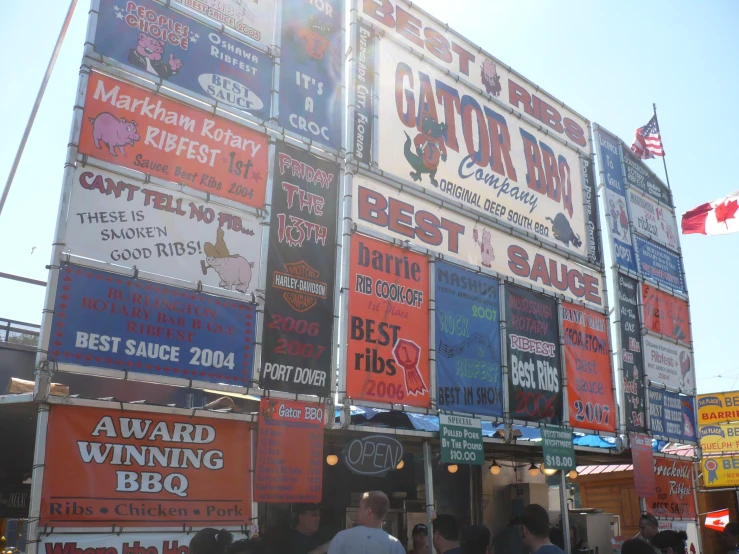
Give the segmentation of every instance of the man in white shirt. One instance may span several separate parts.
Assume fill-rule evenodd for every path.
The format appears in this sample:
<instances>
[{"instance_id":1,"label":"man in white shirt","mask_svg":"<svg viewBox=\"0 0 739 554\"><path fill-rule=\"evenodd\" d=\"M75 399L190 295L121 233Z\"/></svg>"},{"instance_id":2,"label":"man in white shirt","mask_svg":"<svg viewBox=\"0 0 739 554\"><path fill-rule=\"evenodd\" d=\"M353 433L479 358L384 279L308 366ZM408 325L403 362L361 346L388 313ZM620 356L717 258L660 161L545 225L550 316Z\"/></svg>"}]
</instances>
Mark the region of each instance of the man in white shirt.
<instances>
[{"instance_id":1,"label":"man in white shirt","mask_svg":"<svg viewBox=\"0 0 739 554\"><path fill-rule=\"evenodd\" d=\"M389 509L389 498L381 491L371 491L363 494L357 513L358 523L356 527L339 532L332 541L327 554L405 554L405 550L399 540L382 530L382 523Z\"/></svg>"}]
</instances>

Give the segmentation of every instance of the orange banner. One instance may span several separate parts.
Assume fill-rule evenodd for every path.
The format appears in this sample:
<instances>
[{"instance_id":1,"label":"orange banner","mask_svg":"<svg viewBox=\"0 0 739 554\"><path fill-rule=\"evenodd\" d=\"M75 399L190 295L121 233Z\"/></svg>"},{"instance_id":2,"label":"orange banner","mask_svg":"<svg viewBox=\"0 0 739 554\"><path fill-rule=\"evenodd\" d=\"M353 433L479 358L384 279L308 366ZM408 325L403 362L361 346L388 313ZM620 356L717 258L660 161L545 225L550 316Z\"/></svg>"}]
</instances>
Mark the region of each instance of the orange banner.
<instances>
[{"instance_id":1,"label":"orange banner","mask_svg":"<svg viewBox=\"0 0 739 554\"><path fill-rule=\"evenodd\" d=\"M384 242L354 234L351 243L349 313L349 332L347 350L347 395L354 399L426 407L430 406L428 349L429 341L429 272L428 259L424 256Z\"/></svg>"},{"instance_id":2,"label":"orange banner","mask_svg":"<svg viewBox=\"0 0 739 554\"><path fill-rule=\"evenodd\" d=\"M563 302L562 318L565 346L564 350L566 363L568 396L570 423L571 427L611 432L615 431L617 416L614 399L607 327L608 322L605 316L599 313L574 304Z\"/></svg>"},{"instance_id":3,"label":"orange banner","mask_svg":"<svg viewBox=\"0 0 739 554\"><path fill-rule=\"evenodd\" d=\"M643 323L646 328L653 332L662 334L686 344L691 344L691 332L689 322L689 313L688 304L683 300L665 293L647 284L642 284L643 310Z\"/></svg>"},{"instance_id":4,"label":"orange banner","mask_svg":"<svg viewBox=\"0 0 739 554\"><path fill-rule=\"evenodd\" d=\"M658 517L663 517L695 519L696 515L695 493L693 483L692 462L682 461L666 458L654 458L654 465L655 487L653 496L645 498L647 511Z\"/></svg>"},{"instance_id":5,"label":"orange banner","mask_svg":"<svg viewBox=\"0 0 739 554\"><path fill-rule=\"evenodd\" d=\"M177 183L249 206L264 207L268 168L268 137L220 117L156 95L142 88L93 72L89 78L79 144L80 153ZM119 196L121 191L106 183L106 193ZM167 210L181 209L170 205Z\"/></svg>"},{"instance_id":6,"label":"orange banner","mask_svg":"<svg viewBox=\"0 0 739 554\"><path fill-rule=\"evenodd\" d=\"M219 526L248 524L250 517L250 479L251 455L250 424L241 421L69 406L55 406L51 408L46 445L46 467L44 476L40 518L43 526L110 526L114 525L143 526Z\"/></svg>"}]
</instances>

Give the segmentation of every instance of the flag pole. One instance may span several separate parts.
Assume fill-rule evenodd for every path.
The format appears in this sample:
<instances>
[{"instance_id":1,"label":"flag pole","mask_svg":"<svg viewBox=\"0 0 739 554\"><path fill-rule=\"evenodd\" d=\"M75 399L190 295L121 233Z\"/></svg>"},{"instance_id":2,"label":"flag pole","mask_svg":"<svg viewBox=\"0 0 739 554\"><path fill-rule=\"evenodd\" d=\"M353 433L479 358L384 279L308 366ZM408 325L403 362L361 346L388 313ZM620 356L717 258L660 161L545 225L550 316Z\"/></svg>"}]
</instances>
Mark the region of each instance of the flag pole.
<instances>
[{"instance_id":1,"label":"flag pole","mask_svg":"<svg viewBox=\"0 0 739 554\"><path fill-rule=\"evenodd\" d=\"M664 167L665 175L668 188L671 190L668 173L666 163L666 154L664 151L664 145L663 147L663 154L662 158ZM655 119L657 122L657 128L659 132L659 125L657 116L656 103L653 103L653 107ZM661 137L661 130L660 133L660 140L662 140Z\"/></svg>"}]
</instances>

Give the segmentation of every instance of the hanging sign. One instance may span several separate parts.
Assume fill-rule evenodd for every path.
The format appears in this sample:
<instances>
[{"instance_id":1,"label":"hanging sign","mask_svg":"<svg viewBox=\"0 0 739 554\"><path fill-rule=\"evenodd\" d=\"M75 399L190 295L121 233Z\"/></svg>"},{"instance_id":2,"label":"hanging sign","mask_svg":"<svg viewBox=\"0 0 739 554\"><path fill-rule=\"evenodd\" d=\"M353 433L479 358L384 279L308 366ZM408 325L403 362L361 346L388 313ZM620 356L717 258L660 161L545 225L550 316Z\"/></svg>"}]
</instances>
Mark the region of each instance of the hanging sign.
<instances>
[{"instance_id":1,"label":"hanging sign","mask_svg":"<svg viewBox=\"0 0 739 554\"><path fill-rule=\"evenodd\" d=\"M255 308L253 304L221 298L154 282L62 263L56 296L48 358L61 363L118 370L151 375L246 386L251 384L253 361Z\"/></svg>"},{"instance_id":2,"label":"hanging sign","mask_svg":"<svg viewBox=\"0 0 739 554\"><path fill-rule=\"evenodd\" d=\"M689 346L692 340L690 326L688 303L677 297L668 294L648 284L642 283L643 325L647 330L679 341Z\"/></svg>"},{"instance_id":3,"label":"hanging sign","mask_svg":"<svg viewBox=\"0 0 739 554\"><path fill-rule=\"evenodd\" d=\"M260 208L264 206L268 167L268 140L266 136L225 119L168 99L136 86L93 72L89 78L79 141L79 153L176 183L248 206Z\"/></svg>"},{"instance_id":4,"label":"hanging sign","mask_svg":"<svg viewBox=\"0 0 739 554\"><path fill-rule=\"evenodd\" d=\"M386 435L371 435L373 436L357 437L352 439L343 451L343 459L346 466L355 474L382 477L389 471L394 471L403 459L404 453L402 444L394 438Z\"/></svg>"},{"instance_id":5,"label":"hanging sign","mask_svg":"<svg viewBox=\"0 0 739 554\"><path fill-rule=\"evenodd\" d=\"M573 427L613 432L616 428L617 413L614 400L610 350L608 339L608 320L604 315L571 303L562 303L562 318L564 337L564 352L566 364L570 423Z\"/></svg>"},{"instance_id":6,"label":"hanging sign","mask_svg":"<svg viewBox=\"0 0 739 554\"><path fill-rule=\"evenodd\" d=\"M739 486L739 457L727 456L718 457L703 458L701 463L703 471L703 480L704 486L709 488L726 487L735 487Z\"/></svg>"},{"instance_id":7,"label":"hanging sign","mask_svg":"<svg viewBox=\"0 0 739 554\"><path fill-rule=\"evenodd\" d=\"M331 365L333 332L339 166L280 142L276 146L269 244L262 356L260 377L263 388L326 397L330 395L333 372Z\"/></svg>"},{"instance_id":8,"label":"hanging sign","mask_svg":"<svg viewBox=\"0 0 739 554\"><path fill-rule=\"evenodd\" d=\"M354 47L354 52L356 68L352 81L354 88L354 135L353 154L355 159L359 162L370 164L372 160L372 146L374 138L373 128L374 124L373 116L374 106L375 60L375 46L376 36L372 28L360 23L357 28L356 41Z\"/></svg>"},{"instance_id":9,"label":"hanging sign","mask_svg":"<svg viewBox=\"0 0 739 554\"><path fill-rule=\"evenodd\" d=\"M461 463L475 465L481 465L485 463L483 439L480 419L459 416L439 414L439 427L442 463L455 464Z\"/></svg>"},{"instance_id":10,"label":"hanging sign","mask_svg":"<svg viewBox=\"0 0 739 554\"><path fill-rule=\"evenodd\" d=\"M573 436L572 429L553 425L542 425L541 429L542 445L545 468L567 471L576 469L576 459L574 449Z\"/></svg>"},{"instance_id":11,"label":"hanging sign","mask_svg":"<svg viewBox=\"0 0 739 554\"><path fill-rule=\"evenodd\" d=\"M444 410L501 417L503 413L499 303L499 283L496 279L443 262L437 261L434 266L435 278L435 315L437 406Z\"/></svg>"},{"instance_id":12,"label":"hanging sign","mask_svg":"<svg viewBox=\"0 0 739 554\"><path fill-rule=\"evenodd\" d=\"M46 440L46 458L54 463L46 465L40 511L41 524L52 526L103 526L109 528L114 525L141 526L238 526L247 524L251 520L250 479L247 469L251 466L250 424L241 421L122 410L66 406L52 406Z\"/></svg>"},{"instance_id":13,"label":"hanging sign","mask_svg":"<svg viewBox=\"0 0 739 554\"><path fill-rule=\"evenodd\" d=\"M588 255L588 259L591 263L599 266L603 266L603 255L601 239L599 232L599 216L595 175L593 162L589 157L581 156L580 160L582 165L582 169L584 176L585 207L587 219L588 244L589 250Z\"/></svg>"},{"instance_id":14,"label":"hanging sign","mask_svg":"<svg viewBox=\"0 0 739 554\"><path fill-rule=\"evenodd\" d=\"M195 94L216 101L221 105L245 111L261 119L269 118L271 100L270 87L273 65L269 56L261 51L179 12L150 0L127 1L123 4L116 0L100 0L94 42L95 52L118 63L150 74L152 78L161 79ZM249 3L259 9L274 3L262 0L258 3Z\"/></svg>"},{"instance_id":15,"label":"hanging sign","mask_svg":"<svg viewBox=\"0 0 739 554\"><path fill-rule=\"evenodd\" d=\"M698 404L699 425L721 423L719 422L739 421L739 391L733 391L732 392L714 393L701 395L697 396Z\"/></svg>"},{"instance_id":16,"label":"hanging sign","mask_svg":"<svg viewBox=\"0 0 739 554\"><path fill-rule=\"evenodd\" d=\"M668 438L681 443L697 441L694 404L694 397L686 396L660 389L649 388L649 399L650 429L653 435Z\"/></svg>"},{"instance_id":17,"label":"hanging sign","mask_svg":"<svg viewBox=\"0 0 739 554\"><path fill-rule=\"evenodd\" d=\"M344 0L320 1L282 0L282 33L280 67L279 122L286 130L291 131L311 141L322 144L334 149L340 149L341 142L343 106L342 87L344 60L342 45Z\"/></svg>"},{"instance_id":18,"label":"hanging sign","mask_svg":"<svg viewBox=\"0 0 739 554\"><path fill-rule=\"evenodd\" d=\"M720 453L728 453L739 452L739 423L720 423L709 425L701 425L699 429L701 450L703 454Z\"/></svg>"},{"instance_id":19,"label":"hanging sign","mask_svg":"<svg viewBox=\"0 0 739 554\"><path fill-rule=\"evenodd\" d=\"M634 485L635 491L638 496L644 498L653 494L656 486L654 467L654 455L651 437L645 434L629 433L629 443L631 447L633 467Z\"/></svg>"},{"instance_id":20,"label":"hanging sign","mask_svg":"<svg viewBox=\"0 0 739 554\"><path fill-rule=\"evenodd\" d=\"M695 521L665 520L660 520L658 523L658 529L661 531L665 530L682 531L686 533L687 539L685 542L685 550L686 554L700 554L699 532L698 525Z\"/></svg>"},{"instance_id":21,"label":"hanging sign","mask_svg":"<svg viewBox=\"0 0 739 554\"><path fill-rule=\"evenodd\" d=\"M259 434L254 485L254 501L259 502L320 502L322 494L323 456L324 428L326 417L325 405L267 398L263 397L260 402Z\"/></svg>"},{"instance_id":22,"label":"hanging sign","mask_svg":"<svg viewBox=\"0 0 739 554\"><path fill-rule=\"evenodd\" d=\"M508 389L511 419L557 424L562 421L563 404L557 309L556 301L552 298L518 287L506 285L506 310L509 375Z\"/></svg>"},{"instance_id":23,"label":"hanging sign","mask_svg":"<svg viewBox=\"0 0 739 554\"><path fill-rule=\"evenodd\" d=\"M636 231L674 251L678 251L679 247L677 224L674 213L633 189L628 189L627 195L632 222Z\"/></svg>"},{"instance_id":24,"label":"hanging sign","mask_svg":"<svg viewBox=\"0 0 739 554\"><path fill-rule=\"evenodd\" d=\"M668 187L659 180L640 159L638 159L626 145L618 141L621 145L621 151L626 173L625 175L628 186L641 192L641 193L650 197L655 201L659 202L668 207L672 208L672 195Z\"/></svg>"},{"instance_id":25,"label":"hanging sign","mask_svg":"<svg viewBox=\"0 0 739 554\"><path fill-rule=\"evenodd\" d=\"M80 256L129 267L136 266L139 270L243 293L251 293L256 290L261 256L261 221L253 215L205 202L199 199L140 182L88 166L79 166L74 174L64 251Z\"/></svg>"},{"instance_id":26,"label":"hanging sign","mask_svg":"<svg viewBox=\"0 0 739 554\"><path fill-rule=\"evenodd\" d=\"M644 347L644 361L646 374L650 381L661 383L670 387L694 394L696 387L691 353L689 349L678 344L645 334L642 339Z\"/></svg>"},{"instance_id":27,"label":"hanging sign","mask_svg":"<svg viewBox=\"0 0 739 554\"><path fill-rule=\"evenodd\" d=\"M144 533L130 534L126 533L64 534L53 533L49 535L43 533L40 537L40 545L39 552L47 554L91 554L95 553L106 554L189 554L189 544L196 531L186 533L181 531L170 533Z\"/></svg>"},{"instance_id":28,"label":"hanging sign","mask_svg":"<svg viewBox=\"0 0 739 554\"><path fill-rule=\"evenodd\" d=\"M430 406L428 349L429 331L429 279L428 258L399 247L358 234L352 234L350 256L348 334L346 378L348 398L424 407Z\"/></svg>"},{"instance_id":29,"label":"hanging sign","mask_svg":"<svg viewBox=\"0 0 739 554\"><path fill-rule=\"evenodd\" d=\"M620 362L623 372L623 383L622 390L623 396L627 432L646 432L644 385L644 375L641 337L641 325L639 317L638 281L617 272L617 299L620 341L621 345Z\"/></svg>"},{"instance_id":30,"label":"hanging sign","mask_svg":"<svg viewBox=\"0 0 739 554\"><path fill-rule=\"evenodd\" d=\"M680 257L659 245L638 235L634 235L634 242L638 263L638 269L644 276L653 280L662 286L682 292L686 290L683 279L682 266L682 261Z\"/></svg>"},{"instance_id":31,"label":"hanging sign","mask_svg":"<svg viewBox=\"0 0 739 554\"><path fill-rule=\"evenodd\" d=\"M646 511L657 517L666 517L692 519L696 519L696 512L693 485L692 462L678 460L666 458L654 458L654 465L655 487L650 494L645 497Z\"/></svg>"}]
</instances>

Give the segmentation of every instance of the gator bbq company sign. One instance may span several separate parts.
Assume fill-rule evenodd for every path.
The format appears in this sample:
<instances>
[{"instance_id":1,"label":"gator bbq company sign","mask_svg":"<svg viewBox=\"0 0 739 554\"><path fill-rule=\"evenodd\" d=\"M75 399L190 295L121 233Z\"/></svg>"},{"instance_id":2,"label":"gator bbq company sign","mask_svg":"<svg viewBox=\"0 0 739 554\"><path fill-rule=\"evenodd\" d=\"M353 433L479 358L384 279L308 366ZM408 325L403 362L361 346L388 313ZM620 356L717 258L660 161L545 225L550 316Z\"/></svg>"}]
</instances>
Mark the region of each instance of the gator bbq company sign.
<instances>
[{"instance_id":1,"label":"gator bbq company sign","mask_svg":"<svg viewBox=\"0 0 739 554\"><path fill-rule=\"evenodd\" d=\"M240 421L164 414L54 405L51 410L46 441L46 458L55 462L47 466L44 477L40 516L42 525L59 526L93 526L119 524L138 526L203 526L213 522L219 525L243 525L250 520L251 490L249 473L245 469L251 467L250 424Z\"/></svg>"},{"instance_id":2,"label":"gator bbq company sign","mask_svg":"<svg viewBox=\"0 0 739 554\"><path fill-rule=\"evenodd\" d=\"M374 108L380 140L374 159L383 172L420 185L440 198L460 203L477 214L482 214L556 244L587 259L590 222L584 205L585 187L593 185L584 178L580 156L589 154L587 142L588 122L534 88L477 47L468 43L419 10L384 0L360 3L359 16L385 31L377 46L378 72L377 78L378 100ZM409 48L425 56L421 62ZM548 135L539 129L542 123L547 127ZM553 137L568 141L567 145Z\"/></svg>"}]
</instances>

